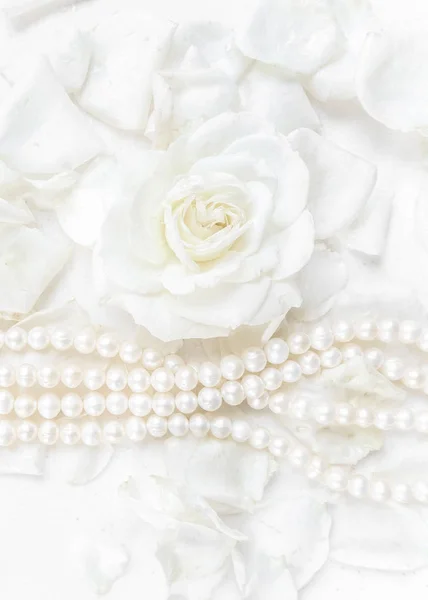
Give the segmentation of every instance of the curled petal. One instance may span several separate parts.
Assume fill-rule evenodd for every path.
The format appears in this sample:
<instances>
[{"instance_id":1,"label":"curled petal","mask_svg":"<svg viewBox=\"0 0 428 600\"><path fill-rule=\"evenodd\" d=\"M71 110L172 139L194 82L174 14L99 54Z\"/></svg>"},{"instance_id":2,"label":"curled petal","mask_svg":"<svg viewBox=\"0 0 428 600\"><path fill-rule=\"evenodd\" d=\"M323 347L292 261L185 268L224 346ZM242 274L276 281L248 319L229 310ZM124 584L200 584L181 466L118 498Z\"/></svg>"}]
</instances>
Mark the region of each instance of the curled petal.
<instances>
[{"instance_id":1,"label":"curled petal","mask_svg":"<svg viewBox=\"0 0 428 600\"><path fill-rule=\"evenodd\" d=\"M273 279L284 279L293 275L302 269L308 262L313 252L315 240L314 235L314 224L312 216L310 212L306 210L301 215L294 224L287 228L277 236L277 241L279 252L279 264L276 268L273 274Z\"/></svg>"}]
</instances>

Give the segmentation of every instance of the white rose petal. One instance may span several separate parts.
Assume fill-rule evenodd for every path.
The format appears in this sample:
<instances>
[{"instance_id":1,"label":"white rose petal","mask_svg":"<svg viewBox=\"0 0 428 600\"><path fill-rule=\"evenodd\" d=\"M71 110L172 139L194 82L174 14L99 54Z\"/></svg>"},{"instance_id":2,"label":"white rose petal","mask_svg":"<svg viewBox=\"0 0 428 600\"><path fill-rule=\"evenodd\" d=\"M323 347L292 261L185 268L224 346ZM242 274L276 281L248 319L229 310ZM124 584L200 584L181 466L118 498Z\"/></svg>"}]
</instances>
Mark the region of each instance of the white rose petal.
<instances>
[{"instance_id":1,"label":"white rose petal","mask_svg":"<svg viewBox=\"0 0 428 600\"><path fill-rule=\"evenodd\" d=\"M88 34L72 28L72 29L59 30L55 38L55 44L47 49L46 54L57 78L68 92L74 93L81 89L88 73L91 57L91 49L90 40Z\"/></svg>"},{"instance_id":2,"label":"white rose petal","mask_svg":"<svg viewBox=\"0 0 428 600\"><path fill-rule=\"evenodd\" d=\"M374 258L382 256L387 240L392 210L392 200L391 193L380 189L375 189L361 217L349 231L346 236L348 247L352 249Z\"/></svg>"},{"instance_id":3,"label":"white rose petal","mask_svg":"<svg viewBox=\"0 0 428 600\"><path fill-rule=\"evenodd\" d=\"M25 203L13 204L1 198L0 199L0 223L3 223L19 225L25 225L30 223L34 221L34 218L31 212L28 208Z\"/></svg>"}]
</instances>

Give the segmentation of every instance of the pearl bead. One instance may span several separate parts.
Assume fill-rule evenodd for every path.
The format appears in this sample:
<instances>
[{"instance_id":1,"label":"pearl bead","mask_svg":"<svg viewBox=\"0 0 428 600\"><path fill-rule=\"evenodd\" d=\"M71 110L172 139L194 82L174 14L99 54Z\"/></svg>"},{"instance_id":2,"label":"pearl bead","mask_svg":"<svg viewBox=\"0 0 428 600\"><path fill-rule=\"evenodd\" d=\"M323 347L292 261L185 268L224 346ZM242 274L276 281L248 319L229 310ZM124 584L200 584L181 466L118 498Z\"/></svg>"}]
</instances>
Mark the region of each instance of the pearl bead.
<instances>
[{"instance_id":1,"label":"pearl bead","mask_svg":"<svg viewBox=\"0 0 428 600\"><path fill-rule=\"evenodd\" d=\"M251 373L257 373L262 371L266 367L267 361L266 356L264 352L261 348L254 347L250 347L245 350L242 355L242 359L244 363L246 370Z\"/></svg>"},{"instance_id":2,"label":"pearl bead","mask_svg":"<svg viewBox=\"0 0 428 600\"><path fill-rule=\"evenodd\" d=\"M381 367L384 361L384 354L380 349L376 348L369 348L364 353L364 357L367 364L373 368L377 370Z\"/></svg>"},{"instance_id":3,"label":"pearl bead","mask_svg":"<svg viewBox=\"0 0 428 600\"><path fill-rule=\"evenodd\" d=\"M413 413L410 409L402 408L395 413L394 417L395 427L399 430L409 430L413 427L414 421L414 417Z\"/></svg>"},{"instance_id":4,"label":"pearl bead","mask_svg":"<svg viewBox=\"0 0 428 600\"><path fill-rule=\"evenodd\" d=\"M189 428L191 432L194 436L199 438L206 436L210 429L210 425L208 420L205 415L201 414L195 414L190 417L189 422Z\"/></svg>"},{"instance_id":5,"label":"pearl bead","mask_svg":"<svg viewBox=\"0 0 428 600\"><path fill-rule=\"evenodd\" d=\"M331 348L321 353L320 358L321 366L325 368L332 368L336 367L341 364L342 360L342 354L340 350L336 347L331 347Z\"/></svg>"},{"instance_id":6,"label":"pearl bead","mask_svg":"<svg viewBox=\"0 0 428 600\"><path fill-rule=\"evenodd\" d=\"M7 415L11 413L13 409L14 405L14 396L7 390L0 390L0 415Z\"/></svg>"},{"instance_id":7,"label":"pearl bead","mask_svg":"<svg viewBox=\"0 0 428 600\"><path fill-rule=\"evenodd\" d=\"M282 375L283 377L283 381L287 383L292 383L297 382L301 378L302 374L302 370L300 365L296 361L288 360L281 368Z\"/></svg>"},{"instance_id":8,"label":"pearl bead","mask_svg":"<svg viewBox=\"0 0 428 600\"><path fill-rule=\"evenodd\" d=\"M115 366L108 369L106 375L106 384L109 389L114 392L120 392L124 390L127 385L127 373L125 369L119 366Z\"/></svg>"},{"instance_id":9,"label":"pearl bead","mask_svg":"<svg viewBox=\"0 0 428 600\"><path fill-rule=\"evenodd\" d=\"M327 426L333 423L335 418L335 406L333 402L327 399L324 399L316 404L313 408L313 416L316 422L323 426Z\"/></svg>"},{"instance_id":10,"label":"pearl bead","mask_svg":"<svg viewBox=\"0 0 428 600\"><path fill-rule=\"evenodd\" d=\"M358 345L354 344L345 344L342 349L342 357L344 361L352 360L362 355L362 351L360 347Z\"/></svg>"},{"instance_id":11,"label":"pearl bead","mask_svg":"<svg viewBox=\"0 0 428 600\"><path fill-rule=\"evenodd\" d=\"M428 328L423 328L425 329L422 329L419 337L417 343L418 348L423 352L428 352Z\"/></svg>"},{"instance_id":12,"label":"pearl bead","mask_svg":"<svg viewBox=\"0 0 428 600\"><path fill-rule=\"evenodd\" d=\"M171 370L163 367L154 370L151 376L151 384L154 389L158 392L165 393L171 391L174 386L175 380L174 375Z\"/></svg>"},{"instance_id":13,"label":"pearl bead","mask_svg":"<svg viewBox=\"0 0 428 600\"><path fill-rule=\"evenodd\" d=\"M80 395L76 393L69 393L62 397L61 404L61 410L64 416L71 418L76 418L80 416L83 410L83 401Z\"/></svg>"},{"instance_id":14,"label":"pearl bead","mask_svg":"<svg viewBox=\"0 0 428 600\"><path fill-rule=\"evenodd\" d=\"M27 333L24 329L15 326L8 330L5 334L5 344L9 349L13 351L18 352L22 351L25 347L27 343Z\"/></svg>"},{"instance_id":15,"label":"pearl bead","mask_svg":"<svg viewBox=\"0 0 428 600\"><path fill-rule=\"evenodd\" d=\"M0 446L5 447L10 446L15 441L16 437L16 433L14 428L9 421L4 420L0 422Z\"/></svg>"},{"instance_id":16,"label":"pearl bead","mask_svg":"<svg viewBox=\"0 0 428 600\"><path fill-rule=\"evenodd\" d=\"M15 381L15 372L14 368L10 365L2 364L0 367L0 387L10 387L14 385Z\"/></svg>"},{"instance_id":17,"label":"pearl bead","mask_svg":"<svg viewBox=\"0 0 428 600\"><path fill-rule=\"evenodd\" d=\"M132 394L129 398L129 409L132 414L138 417L142 417L147 415L151 412L152 404L152 397L144 392L140 394Z\"/></svg>"},{"instance_id":18,"label":"pearl bead","mask_svg":"<svg viewBox=\"0 0 428 600\"><path fill-rule=\"evenodd\" d=\"M310 457L305 467L306 475L310 480L315 480L320 479L324 472L326 468L325 461L320 457L315 455L315 456Z\"/></svg>"},{"instance_id":19,"label":"pearl bead","mask_svg":"<svg viewBox=\"0 0 428 600\"><path fill-rule=\"evenodd\" d=\"M198 400L196 394L193 392L184 392L182 391L177 394L175 398L175 404L178 411L184 414L191 414L197 409L198 405Z\"/></svg>"},{"instance_id":20,"label":"pearl bead","mask_svg":"<svg viewBox=\"0 0 428 600\"><path fill-rule=\"evenodd\" d=\"M232 429L232 422L230 418L222 416L219 416L212 419L211 424L211 432L214 437L218 439L225 439L231 435Z\"/></svg>"},{"instance_id":21,"label":"pearl bead","mask_svg":"<svg viewBox=\"0 0 428 600\"><path fill-rule=\"evenodd\" d=\"M146 391L150 386L151 379L150 375L146 369L142 368L136 368L131 370L128 374L128 385L131 390L136 393L141 393Z\"/></svg>"},{"instance_id":22,"label":"pearl bead","mask_svg":"<svg viewBox=\"0 0 428 600\"><path fill-rule=\"evenodd\" d=\"M355 330L355 334L358 339L364 341L370 341L375 339L377 335L377 327L376 322L370 319L364 319L356 323Z\"/></svg>"},{"instance_id":23,"label":"pearl bead","mask_svg":"<svg viewBox=\"0 0 428 600\"><path fill-rule=\"evenodd\" d=\"M428 483L424 481L418 481L411 486L411 490L413 498L417 501L423 503L428 503Z\"/></svg>"},{"instance_id":24,"label":"pearl bead","mask_svg":"<svg viewBox=\"0 0 428 600\"><path fill-rule=\"evenodd\" d=\"M37 408L37 402L34 397L27 394L22 394L16 398L14 406L15 413L19 419L25 419L31 417L36 412ZM2 402L0 393L0 412L1 410L1 404Z\"/></svg>"},{"instance_id":25,"label":"pearl bead","mask_svg":"<svg viewBox=\"0 0 428 600\"><path fill-rule=\"evenodd\" d=\"M134 364L140 361L142 357L142 350L138 344L130 342L123 342L120 347L119 355L122 361L126 364Z\"/></svg>"},{"instance_id":26,"label":"pearl bead","mask_svg":"<svg viewBox=\"0 0 428 600\"><path fill-rule=\"evenodd\" d=\"M367 496L369 487L367 479L362 475L356 474L350 476L348 483L348 493L353 497L357 499L362 499Z\"/></svg>"},{"instance_id":27,"label":"pearl bead","mask_svg":"<svg viewBox=\"0 0 428 600\"><path fill-rule=\"evenodd\" d=\"M52 421L45 421L41 423L38 429L38 438L41 443L45 445L54 445L58 441L59 433L58 427L56 423Z\"/></svg>"},{"instance_id":28,"label":"pearl bead","mask_svg":"<svg viewBox=\"0 0 428 600\"><path fill-rule=\"evenodd\" d=\"M121 392L112 392L107 395L105 405L108 412L113 415L118 416L123 415L127 411L128 407L128 400L127 395Z\"/></svg>"},{"instance_id":29,"label":"pearl bead","mask_svg":"<svg viewBox=\"0 0 428 600\"><path fill-rule=\"evenodd\" d=\"M289 412L291 417L301 420L307 420L311 415L312 411L311 404L305 396L301 395L296 395L290 400L289 405Z\"/></svg>"},{"instance_id":30,"label":"pearl bead","mask_svg":"<svg viewBox=\"0 0 428 600\"><path fill-rule=\"evenodd\" d=\"M175 375L175 383L178 389L185 391L192 391L198 384L198 375L196 371L193 367L189 366L183 366L179 367Z\"/></svg>"},{"instance_id":31,"label":"pearl bead","mask_svg":"<svg viewBox=\"0 0 428 600\"><path fill-rule=\"evenodd\" d=\"M96 336L95 331L91 328L86 328L78 333L74 338L74 347L78 353L85 354L85 355L90 354L94 352L96 348Z\"/></svg>"},{"instance_id":32,"label":"pearl bead","mask_svg":"<svg viewBox=\"0 0 428 600\"><path fill-rule=\"evenodd\" d=\"M221 390L222 397L225 402L226 403L231 406L235 406L239 405L244 401L245 397L245 393L244 388L242 384L236 381L227 381L222 385Z\"/></svg>"},{"instance_id":33,"label":"pearl bead","mask_svg":"<svg viewBox=\"0 0 428 600\"><path fill-rule=\"evenodd\" d=\"M320 367L320 358L315 352L309 351L300 357L299 361L302 371L303 375L314 375L319 371Z\"/></svg>"},{"instance_id":34,"label":"pearl bead","mask_svg":"<svg viewBox=\"0 0 428 600\"><path fill-rule=\"evenodd\" d=\"M61 379L63 384L68 388L73 389L77 387L82 383L83 377L83 373L80 367L76 365L68 365L62 370Z\"/></svg>"},{"instance_id":35,"label":"pearl bead","mask_svg":"<svg viewBox=\"0 0 428 600\"><path fill-rule=\"evenodd\" d=\"M288 456L288 461L292 467L300 469L305 467L308 463L310 459L310 454L307 448L303 446L296 446L289 451Z\"/></svg>"},{"instance_id":36,"label":"pearl bead","mask_svg":"<svg viewBox=\"0 0 428 600\"><path fill-rule=\"evenodd\" d=\"M102 415L105 409L105 398L101 393L97 392L92 392L85 395L83 399L83 404L85 413L93 417L97 417Z\"/></svg>"},{"instance_id":37,"label":"pearl bead","mask_svg":"<svg viewBox=\"0 0 428 600\"><path fill-rule=\"evenodd\" d=\"M174 412L175 406L175 399L173 395L169 393L156 393L154 396L152 406L153 411L159 416L166 417L170 415Z\"/></svg>"},{"instance_id":38,"label":"pearl bead","mask_svg":"<svg viewBox=\"0 0 428 600\"><path fill-rule=\"evenodd\" d=\"M269 452L275 457L280 458L286 455L289 449L289 445L286 439L278 437L274 437L269 444Z\"/></svg>"},{"instance_id":39,"label":"pearl bead","mask_svg":"<svg viewBox=\"0 0 428 600\"><path fill-rule=\"evenodd\" d=\"M398 336L399 324L395 320L390 319L386 320L382 320L378 323L377 330L378 328L377 334L377 338L381 341L385 343L390 343L396 340Z\"/></svg>"},{"instance_id":40,"label":"pearl bead","mask_svg":"<svg viewBox=\"0 0 428 600\"><path fill-rule=\"evenodd\" d=\"M119 350L119 346L115 335L110 333L106 333L101 335L98 339L96 343L96 348L100 356L107 358L113 358L117 355Z\"/></svg>"},{"instance_id":41,"label":"pearl bead","mask_svg":"<svg viewBox=\"0 0 428 600\"><path fill-rule=\"evenodd\" d=\"M272 367L268 367L261 372L260 376L263 382L265 389L269 391L275 391L281 387L283 380L282 373L277 369Z\"/></svg>"},{"instance_id":42,"label":"pearl bead","mask_svg":"<svg viewBox=\"0 0 428 600\"><path fill-rule=\"evenodd\" d=\"M355 418L355 411L354 407L348 404L344 403L340 403L336 405L336 422L341 425L347 426L353 423Z\"/></svg>"},{"instance_id":43,"label":"pearl bead","mask_svg":"<svg viewBox=\"0 0 428 600\"><path fill-rule=\"evenodd\" d=\"M248 397L247 399L247 403L249 407L255 410L262 410L268 406L269 402L269 396L268 392L264 392L261 396L255 397Z\"/></svg>"},{"instance_id":44,"label":"pearl bead","mask_svg":"<svg viewBox=\"0 0 428 600\"><path fill-rule=\"evenodd\" d=\"M222 403L222 398L221 394L219 390L215 388L202 388L198 395L198 403L200 407L204 410L211 412L215 411L219 409Z\"/></svg>"},{"instance_id":45,"label":"pearl bead","mask_svg":"<svg viewBox=\"0 0 428 600\"><path fill-rule=\"evenodd\" d=\"M323 326L317 326L313 331L310 336L311 344L312 348L319 351L325 351L329 349L332 345L334 341L334 337L332 332L330 328Z\"/></svg>"},{"instance_id":46,"label":"pearl bead","mask_svg":"<svg viewBox=\"0 0 428 600\"><path fill-rule=\"evenodd\" d=\"M333 334L336 341L341 343L345 343L349 342L353 339L355 334L354 327L353 323L349 321L345 320L340 320L335 322L333 326Z\"/></svg>"},{"instance_id":47,"label":"pearl bead","mask_svg":"<svg viewBox=\"0 0 428 600\"><path fill-rule=\"evenodd\" d=\"M59 415L61 409L61 405L60 398L56 394L48 393L41 396L38 401L38 411L41 416L46 419L53 419Z\"/></svg>"},{"instance_id":48,"label":"pearl bead","mask_svg":"<svg viewBox=\"0 0 428 600\"><path fill-rule=\"evenodd\" d=\"M290 353L296 355L303 354L309 350L311 344L309 336L304 333L295 332L289 336L287 341L289 348Z\"/></svg>"},{"instance_id":49,"label":"pearl bead","mask_svg":"<svg viewBox=\"0 0 428 600\"><path fill-rule=\"evenodd\" d=\"M162 366L164 361L163 356L158 350L154 349L145 349L142 354L142 360L143 366L147 369L151 371L156 369Z\"/></svg>"},{"instance_id":50,"label":"pearl bead","mask_svg":"<svg viewBox=\"0 0 428 600\"><path fill-rule=\"evenodd\" d=\"M251 400L256 399L263 394L265 389L263 381L259 376L255 375L247 375L243 378L242 383L247 400Z\"/></svg>"},{"instance_id":51,"label":"pearl bead","mask_svg":"<svg viewBox=\"0 0 428 600\"><path fill-rule=\"evenodd\" d=\"M240 379L244 373L245 369L244 363L238 356L232 355L228 355L221 359L220 363L220 367L221 375L226 379L232 381Z\"/></svg>"},{"instance_id":52,"label":"pearl bead","mask_svg":"<svg viewBox=\"0 0 428 600\"><path fill-rule=\"evenodd\" d=\"M252 433L249 440L250 445L255 449L260 450L264 449L268 447L270 443L270 435L268 431L264 428L256 428Z\"/></svg>"},{"instance_id":53,"label":"pearl bead","mask_svg":"<svg viewBox=\"0 0 428 600\"><path fill-rule=\"evenodd\" d=\"M59 435L62 442L67 445L73 445L77 444L80 440L80 428L77 424L73 423L65 423L60 426Z\"/></svg>"},{"instance_id":54,"label":"pearl bead","mask_svg":"<svg viewBox=\"0 0 428 600\"><path fill-rule=\"evenodd\" d=\"M393 501L404 504L409 502L411 498L411 489L409 485L404 483L396 483L391 486L391 496Z\"/></svg>"},{"instance_id":55,"label":"pearl bead","mask_svg":"<svg viewBox=\"0 0 428 600\"><path fill-rule=\"evenodd\" d=\"M330 490L340 492L346 490L348 483L347 469L340 466L330 466L325 472L324 476L324 480L326 485Z\"/></svg>"},{"instance_id":56,"label":"pearl bead","mask_svg":"<svg viewBox=\"0 0 428 600\"><path fill-rule=\"evenodd\" d=\"M235 442L242 443L246 442L250 438L252 431L251 426L247 422L243 420L234 420L232 423L231 437Z\"/></svg>"},{"instance_id":57,"label":"pearl bead","mask_svg":"<svg viewBox=\"0 0 428 600\"><path fill-rule=\"evenodd\" d=\"M51 344L56 350L61 351L65 351L70 349L73 345L73 335L70 329L66 328L57 328L51 333L50 340Z\"/></svg>"},{"instance_id":58,"label":"pearl bead","mask_svg":"<svg viewBox=\"0 0 428 600\"><path fill-rule=\"evenodd\" d=\"M206 387L215 387L220 382L221 376L220 369L214 364L210 362L203 362L200 366L198 376L201 384Z\"/></svg>"},{"instance_id":59,"label":"pearl bead","mask_svg":"<svg viewBox=\"0 0 428 600\"><path fill-rule=\"evenodd\" d=\"M30 330L28 334L28 345L33 349L37 351L41 351L45 349L49 346L49 341L50 343L49 336L47 331L44 327L35 327Z\"/></svg>"},{"instance_id":60,"label":"pearl bead","mask_svg":"<svg viewBox=\"0 0 428 600\"><path fill-rule=\"evenodd\" d=\"M39 385L45 388L50 389L55 387L59 384L60 378L60 374L56 368L47 366L38 370L37 377Z\"/></svg>"},{"instance_id":61,"label":"pearl bead","mask_svg":"<svg viewBox=\"0 0 428 600\"><path fill-rule=\"evenodd\" d=\"M284 363L287 359L289 355L289 348L287 343L283 339L279 338L273 338L268 341L264 347L264 351L268 362L274 365L280 365Z\"/></svg>"},{"instance_id":62,"label":"pearl bead","mask_svg":"<svg viewBox=\"0 0 428 600\"><path fill-rule=\"evenodd\" d=\"M378 429L383 430L387 430L391 429L394 425L394 416L391 410L385 409L377 409L374 414L374 424Z\"/></svg>"},{"instance_id":63,"label":"pearl bead","mask_svg":"<svg viewBox=\"0 0 428 600\"><path fill-rule=\"evenodd\" d=\"M415 344L418 340L420 335L421 329L420 325L418 322L410 320L406 320L401 322L399 328L399 341L405 344Z\"/></svg>"},{"instance_id":64,"label":"pearl bead","mask_svg":"<svg viewBox=\"0 0 428 600\"><path fill-rule=\"evenodd\" d=\"M288 411L289 398L286 393L282 392L278 392L270 396L269 401L269 407L271 411L275 414L280 414L285 415Z\"/></svg>"},{"instance_id":65,"label":"pearl bead","mask_svg":"<svg viewBox=\"0 0 428 600\"><path fill-rule=\"evenodd\" d=\"M103 435L104 439L107 443L114 444L120 443L123 438L125 434L124 427L119 421L115 420L116 421L110 421L105 424L103 430Z\"/></svg>"},{"instance_id":66,"label":"pearl bead","mask_svg":"<svg viewBox=\"0 0 428 600\"><path fill-rule=\"evenodd\" d=\"M36 384L37 380L37 372L35 367L28 364L24 364L19 366L16 372L16 381L17 385L24 388L28 388L32 387Z\"/></svg>"},{"instance_id":67,"label":"pearl bead","mask_svg":"<svg viewBox=\"0 0 428 600\"><path fill-rule=\"evenodd\" d=\"M188 420L184 415L179 413L175 413L169 417L168 422L168 429L171 434L176 437L181 437L185 436L188 432L189 428L189 424Z\"/></svg>"},{"instance_id":68,"label":"pearl bead","mask_svg":"<svg viewBox=\"0 0 428 600\"><path fill-rule=\"evenodd\" d=\"M82 443L88 446L93 447L100 445L101 441L101 434L102 436L100 425L96 422L92 421L84 422L81 428L81 437Z\"/></svg>"},{"instance_id":69,"label":"pearl bead","mask_svg":"<svg viewBox=\"0 0 428 600\"><path fill-rule=\"evenodd\" d=\"M85 371L83 381L86 388L92 391L95 391L99 389L104 386L105 382L105 372L100 368L90 368Z\"/></svg>"},{"instance_id":70,"label":"pearl bead","mask_svg":"<svg viewBox=\"0 0 428 600\"><path fill-rule=\"evenodd\" d=\"M126 421L125 430L127 437L133 442L139 442L145 439L147 431L146 425L143 419L136 417L131 417Z\"/></svg>"},{"instance_id":71,"label":"pearl bead","mask_svg":"<svg viewBox=\"0 0 428 600\"><path fill-rule=\"evenodd\" d=\"M405 369L402 379L403 384L410 389L416 390L421 389L424 385L425 380L425 376L423 372L420 368L416 367L410 367Z\"/></svg>"},{"instance_id":72,"label":"pearl bead","mask_svg":"<svg viewBox=\"0 0 428 600\"><path fill-rule=\"evenodd\" d=\"M389 358L385 360L381 370L384 375L392 381L398 381L403 377L405 369L403 361L399 358Z\"/></svg>"},{"instance_id":73,"label":"pearl bead","mask_svg":"<svg viewBox=\"0 0 428 600\"><path fill-rule=\"evenodd\" d=\"M416 415L415 420L415 428L417 432L422 433L428 433L428 411L424 411Z\"/></svg>"},{"instance_id":74,"label":"pearl bead","mask_svg":"<svg viewBox=\"0 0 428 600\"><path fill-rule=\"evenodd\" d=\"M178 355L174 354L170 354L165 357L164 362L164 366L165 368L170 370L175 375L179 368L183 366L184 366L184 360Z\"/></svg>"},{"instance_id":75,"label":"pearl bead","mask_svg":"<svg viewBox=\"0 0 428 600\"><path fill-rule=\"evenodd\" d=\"M388 500L390 495L390 491L389 487L387 483L381 480L376 480L369 483L369 495L371 499L377 502L382 502Z\"/></svg>"},{"instance_id":76,"label":"pearl bead","mask_svg":"<svg viewBox=\"0 0 428 600\"><path fill-rule=\"evenodd\" d=\"M152 437L159 438L163 437L167 432L167 421L164 417L156 415L151 415L147 420L147 431Z\"/></svg>"},{"instance_id":77,"label":"pearl bead","mask_svg":"<svg viewBox=\"0 0 428 600\"><path fill-rule=\"evenodd\" d=\"M374 418L371 410L367 407L356 408L355 415L355 422L359 427L366 428L372 426Z\"/></svg>"},{"instance_id":78,"label":"pearl bead","mask_svg":"<svg viewBox=\"0 0 428 600\"><path fill-rule=\"evenodd\" d=\"M33 422L25 421L18 424L16 429L16 433L17 437L20 441L25 443L29 443L35 440L37 436L37 426Z\"/></svg>"}]
</instances>

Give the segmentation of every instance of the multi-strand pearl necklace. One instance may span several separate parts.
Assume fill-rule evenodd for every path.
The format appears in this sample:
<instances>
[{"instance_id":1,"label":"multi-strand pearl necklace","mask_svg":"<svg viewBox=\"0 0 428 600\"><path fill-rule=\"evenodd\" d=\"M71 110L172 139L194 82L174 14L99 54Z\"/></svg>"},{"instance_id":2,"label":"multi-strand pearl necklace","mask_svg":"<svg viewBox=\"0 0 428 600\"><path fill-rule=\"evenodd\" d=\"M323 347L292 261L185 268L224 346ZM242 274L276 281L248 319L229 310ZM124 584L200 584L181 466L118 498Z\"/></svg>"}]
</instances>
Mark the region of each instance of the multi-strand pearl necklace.
<instances>
[{"instance_id":1,"label":"multi-strand pearl necklace","mask_svg":"<svg viewBox=\"0 0 428 600\"><path fill-rule=\"evenodd\" d=\"M263 348L249 347L240 355L226 355L218 365L211 362L186 364L177 354L165 356L156 349L143 349L134 342L118 342L114 334L104 333L98 336L89 328L76 334L65 328L35 328L29 331L16 327L0 333L0 346L14 353L52 350L66 357L77 354L96 356L109 362L106 367L92 366L85 368L68 361L59 369L53 366L36 367L30 364L0 364L0 446L8 446L19 440L26 443L37 440L49 446L61 441L69 446L80 442L89 446L96 446L103 442L117 443L126 438L133 442L141 442L148 435L157 439L169 435L181 437L191 433L197 437L211 435L218 439L230 438L237 442L246 442L256 449L267 449L276 457L286 457L292 466L304 470L309 478L320 481L333 491L346 492L357 498L369 498L379 501L391 499L400 502L415 501L428 503L428 483L390 485L378 479L369 480L345 466L329 465L295 439L273 436L263 427L251 427L247 421L217 414L223 405L237 406L243 403L256 410L268 408L275 414L324 426L354 426L428 433L428 411L416 413L407 408L389 409L354 408L351 404L337 404L328 399L319 400L313 406L304 395L290 399L285 386L360 356L373 368L381 371L389 380L400 383L412 390L424 390L428 395L427 374L422 367L408 364L399 357L386 356L380 345L397 342L415 346L422 352L428 352L428 331L414 321L373 320L364 319L357 322L346 320L337 321L332 327L318 326L308 333L294 331L287 339L273 338Z\"/></svg>"}]
</instances>

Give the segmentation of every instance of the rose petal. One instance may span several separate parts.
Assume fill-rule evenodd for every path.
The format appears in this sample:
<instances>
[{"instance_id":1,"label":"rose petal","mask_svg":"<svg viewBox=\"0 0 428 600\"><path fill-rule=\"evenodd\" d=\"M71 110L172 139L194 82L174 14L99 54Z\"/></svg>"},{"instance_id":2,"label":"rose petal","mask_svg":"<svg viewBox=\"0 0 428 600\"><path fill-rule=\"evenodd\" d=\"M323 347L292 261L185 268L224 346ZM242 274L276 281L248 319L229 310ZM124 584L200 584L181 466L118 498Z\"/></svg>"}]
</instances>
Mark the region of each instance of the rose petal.
<instances>
[{"instance_id":1,"label":"rose petal","mask_svg":"<svg viewBox=\"0 0 428 600\"><path fill-rule=\"evenodd\" d=\"M34 218L31 212L28 208L25 203L22 203L14 205L12 203L0 198L0 223L5 223L19 225L17 224L23 225L28 224L34 221Z\"/></svg>"},{"instance_id":2,"label":"rose petal","mask_svg":"<svg viewBox=\"0 0 428 600\"><path fill-rule=\"evenodd\" d=\"M350 230L346 236L347 246L352 249L374 258L380 257L383 254L387 240L392 209L392 197L391 193L376 188L361 216Z\"/></svg>"},{"instance_id":3,"label":"rose petal","mask_svg":"<svg viewBox=\"0 0 428 600\"><path fill-rule=\"evenodd\" d=\"M293 225L285 229L282 233L278 234L278 242L280 261L278 266L273 273L273 278L277 280L284 279L293 275L302 269L308 262L313 252L314 246L314 224L312 216L309 211L304 211Z\"/></svg>"},{"instance_id":4,"label":"rose petal","mask_svg":"<svg viewBox=\"0 0 428 600\"><path fill-rule=\"evenodd\" d=\"M22 475L41 476L44 474L46 454L46 448L39 444L35 444L25 445L21 444L16 447L10 448L2 448L0 452L0 474L12 475Z\"/></svg>"},{"instance_id":5,"label":"rose petal","mask_svg":"<svg viewBox=\"0 0 428 600\"><path fill-rule=\"evenodd\" d=\"M74 93L80 90L84 83L87 76L91 58L91 48L89 36L85 33L73 28L60 30L50 37L50 42L54 44L46 50L46 54L57 78L68 92Z\"/></svg>"}]
</instances>

